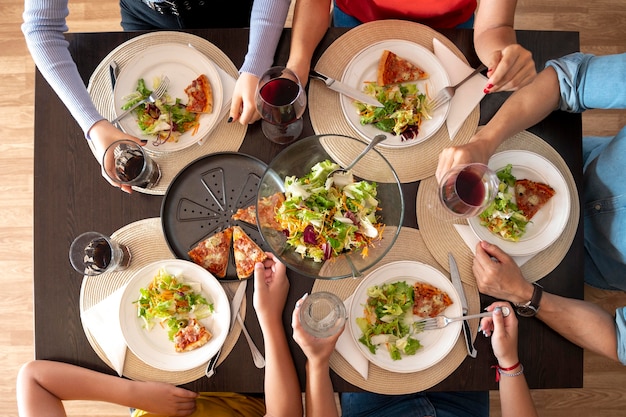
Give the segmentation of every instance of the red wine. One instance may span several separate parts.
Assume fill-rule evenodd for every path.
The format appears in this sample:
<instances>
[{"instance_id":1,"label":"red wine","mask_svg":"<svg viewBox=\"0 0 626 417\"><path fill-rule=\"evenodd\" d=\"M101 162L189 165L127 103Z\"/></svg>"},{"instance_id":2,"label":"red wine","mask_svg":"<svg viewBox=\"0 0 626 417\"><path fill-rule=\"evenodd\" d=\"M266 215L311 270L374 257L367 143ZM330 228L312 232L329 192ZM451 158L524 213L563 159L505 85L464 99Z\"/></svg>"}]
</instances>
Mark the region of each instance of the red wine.
<instances>
[{"instance_id":1,"label":"red wine","mask_svg":"<svg viewBox=\"0 0 626 417\"><path fill-rule=\"evenodd\" d=\"M299 85L290 79L282 78L277 78L270 81L261 88L260 93L264 100L268 103L275 106L283 106L291 104L297 97L299 93Z\"/></svg>"},{"instance_id":2,"label":"red wine","mask_svg":"<svg viewBox=\"0 0 626 417\"><path fill-rule=\"evenodd\" d=\"M270 105L265 108L261 111L262 115L266 121L278 125L284 125L289 124L298 119L298 108L293 104L300 92L300 88L298 84L289 79L283 78L278 78L270 81L262 87L259 92L264 101Z\"/></svg>"},{"instance_id":3,"label":"red wine","mask_svg":"<svg viewBox=\"0 0 626 417\"><path fill-rule=\"evenodd\" d=\"M85 249L85 265L89 268L95 271L105 271L111 261L112 255L112 251L110 246L106 240L102 238L98 238L91 241Z\"/></svg>"},{"instance_id":4,"label":"red wine","mask_svg":"<svg viewBox=\"0 0 626 417\"><path fill-rule=\"evenodd\" d=\"M483 203L485 196L485 186L482 180L482 177L474 172L466 170L462 170L459 174L456 180L456 191L459 197L467 204L473 206L479 206Z\"/></svg>"}]
</instances>

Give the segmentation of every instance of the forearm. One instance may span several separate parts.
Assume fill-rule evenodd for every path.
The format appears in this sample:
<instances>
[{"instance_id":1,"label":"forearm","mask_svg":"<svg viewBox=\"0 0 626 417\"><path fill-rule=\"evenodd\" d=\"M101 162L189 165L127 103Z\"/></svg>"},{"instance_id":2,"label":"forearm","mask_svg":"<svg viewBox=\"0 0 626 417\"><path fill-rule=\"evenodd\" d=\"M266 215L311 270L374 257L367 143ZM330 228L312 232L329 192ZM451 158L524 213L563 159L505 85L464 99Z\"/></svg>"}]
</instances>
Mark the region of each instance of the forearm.
<instances>
[{"instance_id":1,"label":"forearm","mask_svg":"<svg viewBox=\"0 0 626 417\"><path fill-rule=\"evenodd\" d=\"M265 370L265 399L267 414L276 417L293 417L302 415L302 399L300 386L281 320L271 324L267 324L263 329L266 365Z\"/></svg>"},{"instance_id":2,"label":"forearm","mask_svg":"<svg viewBox=\"0 0 626 417\"><path fill-rule=\"evenodd\" d=\"M614 318L600 307L595 304L581 300L567 298L544 292L537 317L554 330L573 343L579 346L617 361L617 338Z\"/></svg>"},{"instance_id":3,"label":"forearm","mask_svg":"<svg viewBox=\"0 0 626 417\"><path fill-rule=\"evenodd\" d=\"M475 19L474 30L474 45L478 56L485 65L489 66L494 53L502 50L508 46L517 43L514 27L514 18L517 0L480 0Z\"/></svg>"},{"instance_id":4,"label":"forearm","mask_svg":"<svg viewBox=\"0 0 626 417\"><path fill-rule=\"evenodd\" d=\"M523 374L515 376L500 375L499 391L501 406L501 413L502 417L516 417L520 416L531 417L538 416L532 397L525 378ZM512 370L504 372L510 375L514 375L520 371L522 367L518 367Z\"/></svg>"},{"instance_id":5,"label":"forearm","mask_svg":"<svg viewBox=\"0 0 626 417\"><path fill-rule=\"evenodd\" d=\"M256 0L253 5L251 17L251 22L248 49L244 62L240 70L242 72L247 72L259 77L272 65L277 45L281 36L289 9L290 4L290 0Z\"/></svg>"},{"instance_id":6,"label":"forearm","mask_svg":"<svg viewBox=\"0 0 626 417\"><path fill-rule=\"evenodd\" d=\"M69 12L67 8L67 0L25 0L24 22L22 29L30 52L37 67L85 133L98 121L103 119L95 107L85 87L84 83L68 50L68 43L65 39L63 33L68 30L65 21Z\"/></svg>"},{"instance_id":7,"label":"forearm","mask_svg":"<svg viewBox=\"0 0 626 417\"><path fill-rule=\"evenodd\" d=\"M326 32L330 22L330 1L324 0L298 0L295 7L289 60L288 67L295 69L299 74L304 69L309 69L314 51Z\"/></svg>"},{"instance_id":8,"label":"forearm","mask_svg":"<svg viewBox=\"0 0 626 417\"><path fill-rule=\"evenodd\" d=\"M553 68L547 68L537 76L533 82L512 94L504 103L487 125L483 127L477 136L491 138L492 145L497 145L512 136L536 124L545 118L553 111L557 109L560 99L559 85Z\"/></svg>"},{"instance_id":9,"label":"forearm","mask_svg":"<svg viewBox=\"0 0 626 417\"><path fill-rule=\"evenodd\" d=\"M333 386L330 377L330 369L328 360L317 362L307 362L307 369L306 373L307 377L306 386L306 417L332 417L339 416L335 400Z\"/></svg>"}]
</instances>

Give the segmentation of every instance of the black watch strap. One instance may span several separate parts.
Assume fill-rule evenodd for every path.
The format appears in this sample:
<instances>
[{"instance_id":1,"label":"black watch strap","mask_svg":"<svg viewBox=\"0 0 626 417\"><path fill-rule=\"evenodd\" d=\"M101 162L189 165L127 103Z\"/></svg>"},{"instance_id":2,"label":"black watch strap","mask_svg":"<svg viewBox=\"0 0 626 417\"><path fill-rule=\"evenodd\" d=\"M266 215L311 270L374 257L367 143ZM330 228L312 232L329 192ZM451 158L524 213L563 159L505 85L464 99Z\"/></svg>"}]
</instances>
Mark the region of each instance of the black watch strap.
<instances>
[{"instance_id":1,"label":"black watch strap","mask_svg":"<svg viewBox=\"0 0 626 417\"><path fill-rule=\"evenodd\" d=\"M531 300L524 304L515 304L516 310L519 315L525 317L531 317L536 315L540 307L540 303L542 296L543 292L543 288L537 283L533 283L534 288Z\"/></svg>"}]
</instances>

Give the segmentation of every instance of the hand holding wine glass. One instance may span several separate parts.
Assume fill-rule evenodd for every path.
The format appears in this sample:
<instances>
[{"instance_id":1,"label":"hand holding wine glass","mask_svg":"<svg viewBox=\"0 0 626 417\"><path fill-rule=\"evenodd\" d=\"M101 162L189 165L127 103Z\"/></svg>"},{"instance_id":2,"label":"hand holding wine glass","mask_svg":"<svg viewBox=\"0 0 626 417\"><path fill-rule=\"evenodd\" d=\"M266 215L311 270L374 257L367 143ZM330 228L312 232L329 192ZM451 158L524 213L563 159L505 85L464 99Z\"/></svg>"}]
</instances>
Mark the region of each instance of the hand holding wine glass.
<instances>
[{"instance_id":1,"label":"hand holding wine glass","mask_svg":"<svg viewBox=\"0 0 626 417\"><path fill-rule=\"evenodd\" d=\"M272 67L260 77L256 93L256 106L262 118L262 128L266 137L273 142L281 144L289 144L301 135L303 122L301 118L306 107L306 94L296 74L284 67Z\"/></svg>"},{"instance_id":2,"label":"hand holding wine glass","mask_svg":"<svg viewBox=\"0 0 626 417\"><path fill-rule=\"evenodd\" d=\"M439 185L439 194L440 200L449 212L455 216L466 218L472 217L478 215L488 207L494 199L498 191L499 180L495 172L485 165L480 163L473 163L471 164L458 166L453 168L444 175Z\"/></svg>"}]
</instances>

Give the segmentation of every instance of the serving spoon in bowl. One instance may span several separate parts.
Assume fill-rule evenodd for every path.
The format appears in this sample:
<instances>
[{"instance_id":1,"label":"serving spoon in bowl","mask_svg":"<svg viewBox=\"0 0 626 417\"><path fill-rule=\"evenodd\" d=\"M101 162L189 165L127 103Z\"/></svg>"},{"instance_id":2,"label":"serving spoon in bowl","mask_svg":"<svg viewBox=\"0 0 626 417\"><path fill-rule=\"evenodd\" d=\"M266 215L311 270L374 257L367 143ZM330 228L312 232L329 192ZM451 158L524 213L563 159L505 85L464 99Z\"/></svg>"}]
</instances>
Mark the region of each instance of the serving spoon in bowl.
<instances>
[{"instance_id":1,"label":"serving spoon in bowl","mask_svg":"<svg viewBox=\"0 0 626 417\"><path fill-rule=\"evenodd\" d=\"M387 139L387 135L379 134L374 137L367 146L347 167L334 170L329 173L327 177L332 177L337 174L343 175L347 175L352 168L373 148L378 144Z\"/></svg>"}]
</instances>

